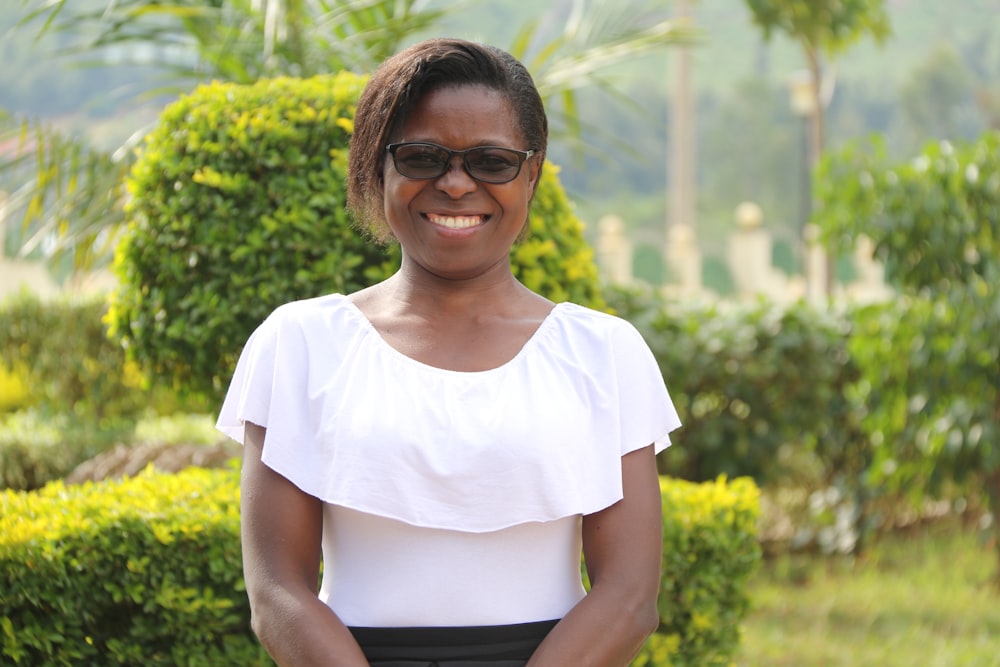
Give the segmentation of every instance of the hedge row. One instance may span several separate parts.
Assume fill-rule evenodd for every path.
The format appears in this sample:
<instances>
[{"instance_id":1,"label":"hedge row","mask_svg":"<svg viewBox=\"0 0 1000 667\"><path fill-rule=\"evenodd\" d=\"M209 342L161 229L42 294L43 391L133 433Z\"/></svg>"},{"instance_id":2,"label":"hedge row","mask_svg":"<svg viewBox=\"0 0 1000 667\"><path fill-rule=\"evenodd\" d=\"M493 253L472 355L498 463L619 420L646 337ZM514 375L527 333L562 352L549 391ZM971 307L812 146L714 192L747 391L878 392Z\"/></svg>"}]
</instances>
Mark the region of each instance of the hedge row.
<instances>
[{"instance_id":1,"label":"hedge row","mask_svg":"<svg viewBox=\"0 0 1000 667\"><path fill-rule=\"evenodd\" d=\"M249 611L241 572L238 476L235 470L190 469L174 476L148 471L128 480L68 487L57 481L36 492L0 491L0 663L38 667L89 665L218 667L271 665L249 629ZM747 581L761 555L756 541L757 489L750 480L717 481L699 485L663 479L664 546L660 631L635 664L685 667L727 665L738 642L738 626L748 607Z\"/></svg>"},{"instance_id":2,"label":"hedge row","mask_svg":"<svg viewBox=\"0 0 1000 667\"><path fill-rule=\"evenodd\" d=\"M109 338L103 321L108 309L107 303L99 297L65 298L44 301L27 291L0 302L0 488L31 490L69 474L76 466L116 444L130 442L138 420L153 415L170 415L179 412L211 412L206 401L162 385L151 385L140 373L136 364L127 360L124 347Z\"/></svg>"},{"instance_id":3,"label":"hedge row","mask_svg":"<svg viewBox=\"0 0 1000 667\"><path fill-rule=\"evenodd\" d=\"M616 313L636 324L650 345L674 399L684 427L677 437L681 445L667 450L660 458L661 472L697 482L720 476L751 476L762 486L791 482L805 487L832 478L846 465L864 440L859 431L860 415L850 400L850 392L862 373L849 348L854 311L840 312L799 302L787 306L767 301L687 303L671 302L649 292L614 289L606 297ZM814 457L815 468L803 469L802 452Z\"/></svg>"},{"instance_id":4,"label":"hedge row","mask_svg":"<svg viewBox=\"0 0 1000 667\"><path fill-rule=\"evenodd\" d=\"M102 319L107 309L102 300L95 298L44 300L25 292L4 301L0 306L0 352L7 382L25 387L28 393L9 407L22 407L27 404L41 406L47 410L100 420L134 416L143 409L142 380L134 365L127 364L122 346L108 338Z\"/></svg>"}]
</instances>

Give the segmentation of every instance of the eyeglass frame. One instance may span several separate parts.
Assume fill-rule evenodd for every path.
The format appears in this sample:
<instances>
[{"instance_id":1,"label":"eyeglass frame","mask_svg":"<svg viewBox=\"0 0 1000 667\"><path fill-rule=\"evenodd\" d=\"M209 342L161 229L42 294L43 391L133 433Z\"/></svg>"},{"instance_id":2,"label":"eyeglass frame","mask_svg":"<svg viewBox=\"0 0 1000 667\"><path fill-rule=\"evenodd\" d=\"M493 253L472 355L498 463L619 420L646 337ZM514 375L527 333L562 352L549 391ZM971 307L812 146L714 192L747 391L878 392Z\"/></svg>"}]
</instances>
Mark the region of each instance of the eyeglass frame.
<instances>
[{"instance_id":1,"label":"eyeglass frame","mask_svg":"<svg viewBox=\"0 0 1000 667\"><path fill-rule=\"evenodd\" d=\"M457 156L461 156L463 169L471 178L479 182L495 185L505 184L514 181L519 175L525 162L539 152L534 149L522 150L501 146L488 145L484 146L477 146L462 150L453 150L432 142L419 141L415 142L398 142L388 144L385 149L391 156L394 167L401 176L415 180L431 180L439 178L447 173L453 159ZM472 151L495 149L511 152L518 156L517 168L513 175L508 179L500 181L493 181L480 178L473 174L467 162L466 155ZM447 152L447 158L443 163L443 167L440 173L433 176L417 177L409 176L399 169L395 152L401 147L413 145L427 146Z\"/></svg>"}]
</instances>

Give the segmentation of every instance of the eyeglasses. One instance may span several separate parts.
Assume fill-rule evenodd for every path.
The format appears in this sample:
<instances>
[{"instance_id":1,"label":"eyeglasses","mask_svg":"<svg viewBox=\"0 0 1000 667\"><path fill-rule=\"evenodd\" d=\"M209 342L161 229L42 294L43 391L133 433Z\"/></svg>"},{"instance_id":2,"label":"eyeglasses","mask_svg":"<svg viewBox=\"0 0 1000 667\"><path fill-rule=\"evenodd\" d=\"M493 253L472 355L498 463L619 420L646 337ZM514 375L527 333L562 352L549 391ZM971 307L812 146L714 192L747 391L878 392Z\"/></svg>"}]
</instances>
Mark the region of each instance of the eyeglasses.
<instances>
[{"instance_id":1,"label":"eyeglasses","mask_svg":"<svg viewBox=\"0 0 1000 667\"><path fill-rule=\"evenodd\" d=\"M398 173L407 178L423 180L438 178L446 173L454 156L461 156L464 169L473 178L484 183L501 184L509 182L517 177L524 162L537 152L533 150L524 151L494 146L481 146L459 151L452 150L436 144L424 142L391 143L385 148L392 156L394 165Z\"/></svg>"}]
</instances>

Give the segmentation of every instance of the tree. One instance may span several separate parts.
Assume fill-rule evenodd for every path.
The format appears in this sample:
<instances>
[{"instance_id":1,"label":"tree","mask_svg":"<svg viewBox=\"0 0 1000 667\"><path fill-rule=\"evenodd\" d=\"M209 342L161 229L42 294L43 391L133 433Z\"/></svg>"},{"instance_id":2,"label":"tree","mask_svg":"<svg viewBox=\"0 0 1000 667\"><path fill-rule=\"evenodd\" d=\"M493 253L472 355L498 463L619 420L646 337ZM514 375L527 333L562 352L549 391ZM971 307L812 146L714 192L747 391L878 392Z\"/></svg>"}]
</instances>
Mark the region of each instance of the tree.
<instances>
[{"instance_id":1,"label":"tree","mask_svg":"<svg viewBox=\"0 0 1000 667\"><path fill-rule=\"evenodd\" d=\"M822 164L819 221L827 238L840 248L851 248L863 234L874 242L876 256L886 264L887 277L903 292L900 301L879 307L858 340L859 352L867 356L865 384L858 388L871 413L866 421L878 444L870 475L899 487L932 492L945 483L975 478L985 487L995 517L1000 511L1000 342L996 334L1000 329L1000 132L988 132L970 144L933 143L913 160L898 164L889 159L880 141L869 147L855 144L827 157Z\"/></svg>"},{"instance_id":2,"label":"tree","mask_svg":"<svg viewBox=\"0 0 1000 667\"><path fill-rule=\"evenodd\" d=\"M43 23L41 30L83 31L94 38L71 47L74 52L99 56L108 48L156 47L163 58L161 87L175 94L212 79L242 84L277 75L305 76L331 71L365 72L441 19L445 11L429 9L418 0L95 0L74 12L67 0L20 0L29 10L22 27ZM123 218L121 185L133 159L134 148L145 131L142 127L120 147L106 152L40 124L21 119L0 120L0 143L6 138L23 148L6 157L0 155L0 183L12 180L11 174L31 163L36 166L28 179L14 179L6 209L16 214L27 233L22 253L52 241L56 251L72 253L81 269L106 264ZM546 99L559 109L565 126L579 131L581 118L573 92L588 86L608 87L600 72L645 51L661 48L684 35L671 22L654 13L638 11L605 0L574 0L557 36L544 33L539 22L530 23L519 32L509 50L530 66Z\"/></svg>"},{"instance_id":3,"label":"tree","mask_svg":"<svg viewBox=\"0 0 1000 667\"><path fill-rule=\"evenodd\" d=\"M764 40L769 40L777 32L784 33L801 47L813 83L814 109L812 128L812 158L819 159L824 144L822 95L824 86L832 83L824 79L823 56L834 58L869 33L879 44L890 34L890 27L883 0L745 0L755 24L761 28Z\"/></svg>"},{"instance_id":4,"label":"tree","mask_svg":"<svg viewBox=\"0 0 1000 667\"><path fill-rule=\"evenodd\" d=\"M883 0L744 0L751 12L753 21L762 31L764 39L768 40L777 32L783 33L799 45L805 58L810 76L811 86L809 157L807 169L812 170L822 154L825 143L824 114L824 97L832 93L833 79L824 79L823 57L833 58L869 33L879 44L889 35L890 27ZM833 262L828 259L827 289L832 285Z\"/></svg>"}]
</instances>

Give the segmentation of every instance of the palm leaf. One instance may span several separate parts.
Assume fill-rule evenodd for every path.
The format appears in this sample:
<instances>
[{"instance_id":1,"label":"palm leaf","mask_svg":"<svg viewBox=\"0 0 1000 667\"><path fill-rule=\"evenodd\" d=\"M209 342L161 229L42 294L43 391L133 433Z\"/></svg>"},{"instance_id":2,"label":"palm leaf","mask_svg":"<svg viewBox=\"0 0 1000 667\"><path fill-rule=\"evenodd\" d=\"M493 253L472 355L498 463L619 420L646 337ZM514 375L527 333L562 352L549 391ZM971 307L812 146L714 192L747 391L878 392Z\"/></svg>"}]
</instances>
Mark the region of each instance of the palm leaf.
<instances>
[{"instance_id":1,"label":"palm leaf","mask_svg":"<svg viewBox=\"0 0 1000 667\"><path fill-rule=\"evenodd\" d=\"M20 219L18 255L23 256L43 254L57 261L68 255L77 259L96 258L109 253L111 231L121 222L125 175L129 167L129 151L117 155L96 150L78 139L41 124L22 120L18 125L8 121L0 129L0 143L9 148L0 158L0 173L12 186L4 206L3 218Z\"/></svg>"}]
</instances>

